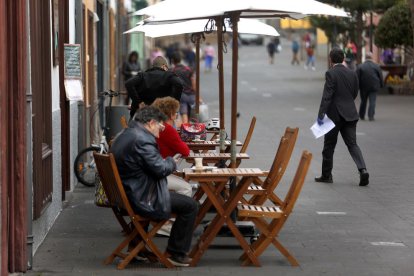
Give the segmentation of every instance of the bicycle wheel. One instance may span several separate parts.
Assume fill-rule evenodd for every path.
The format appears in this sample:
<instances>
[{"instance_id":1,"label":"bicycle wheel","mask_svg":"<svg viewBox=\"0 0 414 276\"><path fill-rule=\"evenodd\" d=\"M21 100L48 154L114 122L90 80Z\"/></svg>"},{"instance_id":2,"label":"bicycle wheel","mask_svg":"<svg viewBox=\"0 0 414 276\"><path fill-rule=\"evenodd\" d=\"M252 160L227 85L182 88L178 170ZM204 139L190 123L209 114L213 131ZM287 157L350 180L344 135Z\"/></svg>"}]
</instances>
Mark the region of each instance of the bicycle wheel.
<instances>
[{"instance_id":1,"label":"bicycle wheel","mask_svg":"<svg viewBox=\"0 0 414 276\"><path fill-rule=\"evenodd\" d=\"M79 182L85 185L90 187L95 185L95 181L96 167L95 162L93 156L93 152L100 152L100 147L95 146L91 146L86 148L79 152L74 162L74 171L75 175Z\"/></svg>"}]
</instances>

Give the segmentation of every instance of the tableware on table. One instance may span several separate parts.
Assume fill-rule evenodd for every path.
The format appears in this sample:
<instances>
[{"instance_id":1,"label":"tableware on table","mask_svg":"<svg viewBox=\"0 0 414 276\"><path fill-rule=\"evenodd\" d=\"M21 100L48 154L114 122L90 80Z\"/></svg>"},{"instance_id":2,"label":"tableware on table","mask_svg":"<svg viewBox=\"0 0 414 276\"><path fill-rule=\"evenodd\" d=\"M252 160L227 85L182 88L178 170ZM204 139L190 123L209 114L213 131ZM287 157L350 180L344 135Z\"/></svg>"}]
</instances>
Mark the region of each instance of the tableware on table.
<instances>
[{"instance_id":1,"label":"tableware on table","mask_svg":"<svg viewBox=\"0 0 414 276\"><path fill-rule=\"evenodd\" d=\"M192 169L190 170L197 171L213 171L217 169L217 167L215 166L204 166L200 169L198 169L194 166L190 168Z\"/></svg>"},{"instance_id":2,"label":"tableware on table","mask_svg":"<svg viewBox=\"0 0 414 276\"><path fill-rule=\"evenodd\" d=\"M195 164L195 169L198 170L203 170L203 158L199 157L195 157L197 158L194 158Z\"/></svg>"}]
</instances>

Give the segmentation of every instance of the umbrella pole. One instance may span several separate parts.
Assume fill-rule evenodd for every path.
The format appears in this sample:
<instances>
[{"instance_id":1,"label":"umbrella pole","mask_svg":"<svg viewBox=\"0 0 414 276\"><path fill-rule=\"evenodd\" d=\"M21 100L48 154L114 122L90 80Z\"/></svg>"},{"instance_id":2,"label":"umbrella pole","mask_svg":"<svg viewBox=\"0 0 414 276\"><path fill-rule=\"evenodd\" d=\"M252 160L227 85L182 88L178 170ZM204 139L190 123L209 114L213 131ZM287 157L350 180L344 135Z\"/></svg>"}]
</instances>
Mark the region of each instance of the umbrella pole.
<instances>
[{"instance_id":1,"label":"umbrella pole","mask_svg":"<svg viewBox=\"0 0 414 276\"><path fill-rule=\"evenodd\" d=\"M196 89L195 94L196 92L195 103L195 112L198 120L199 118L199 111L200 91L200 45L201 35L199 34L195 34L196 57L195 59L196 69Z\"/></svg>"},{"instance_id":2,"label":"umbrella pole","mask_svg":"<svg viewBox=\"0 0 414 276\"><path fill-rule=\"evenodd\" d=\"M224 78L223 55L223 17L218 17L215 19L217 28L217 37L218 69L219 91L219 105L220 127L220 152L225 152L225 146L224 142L225 138L224 115Z\"/></svg>"},{"instance_id":3,"label":"umbrella pole","mask_svg":"<svg viewBox=\"0 0 414 276\"><path fill-rule=\"evenodd\" d=\"M236 12L231 14L230 19L231 17L232 28L233 32L232 33L233 38L232 41L232 83L231 106L231 166L233 169L236 165L236 152L237 130L237 117L236 115L238 111L237 108L237 94L238 86L237 88L238 78L238 22L240 18L240 13Z\"/></svg>"}]
</instances>

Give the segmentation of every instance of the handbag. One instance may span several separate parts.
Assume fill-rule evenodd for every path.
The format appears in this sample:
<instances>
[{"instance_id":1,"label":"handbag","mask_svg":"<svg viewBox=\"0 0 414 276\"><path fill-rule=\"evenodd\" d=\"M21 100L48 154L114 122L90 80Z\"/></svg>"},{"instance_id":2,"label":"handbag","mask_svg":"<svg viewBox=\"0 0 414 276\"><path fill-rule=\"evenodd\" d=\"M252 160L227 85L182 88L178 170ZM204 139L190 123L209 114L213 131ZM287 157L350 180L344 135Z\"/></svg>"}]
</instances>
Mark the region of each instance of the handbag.
<instances>
[{"instance_id":1,"label":"handbag","mask_svg":"<svg viewBox=\"0 0 414 276\"><path fill-rule=\"evenodd\" d=\"M183 123L181 126L180 131L180 135L181 139L185 142L190 142L196 139L196 137L201 140L206 140L207 133L206 131L205 124L203 123Z\"/></svg>"},{"instance_id":2,"label":"handbag","mask_svg":"<svg viewBox=\"0 0 414 276\"><path fill-rule=\"evenodd\" d=\"M97 205L99 207L112 207L109 203L109 201L105 192L101 181L98 173L96 173L95 176L95 205Z\"/></svg>"}]
</instances>

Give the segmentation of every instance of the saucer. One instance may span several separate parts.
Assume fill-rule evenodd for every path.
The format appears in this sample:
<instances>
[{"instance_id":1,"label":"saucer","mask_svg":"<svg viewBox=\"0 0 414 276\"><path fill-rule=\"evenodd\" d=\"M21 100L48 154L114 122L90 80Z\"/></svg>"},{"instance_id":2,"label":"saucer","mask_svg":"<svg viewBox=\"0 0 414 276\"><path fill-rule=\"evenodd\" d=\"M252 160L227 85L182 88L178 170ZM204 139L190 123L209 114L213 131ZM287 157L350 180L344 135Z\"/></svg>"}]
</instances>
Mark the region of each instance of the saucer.
<instances>
[{"instance_id":1,"label":"saucer","mask_svg":"<svg viewBox=\"0 0 414 276\"><path fill-rule=\"evenodd\" d=\"M215 169L217 169L217 167L215 166L204 166L200 169L199 169L194 166L190 168L192 169L190 170L197 171L211 171Z\"/></svg>"}]
</instances>

